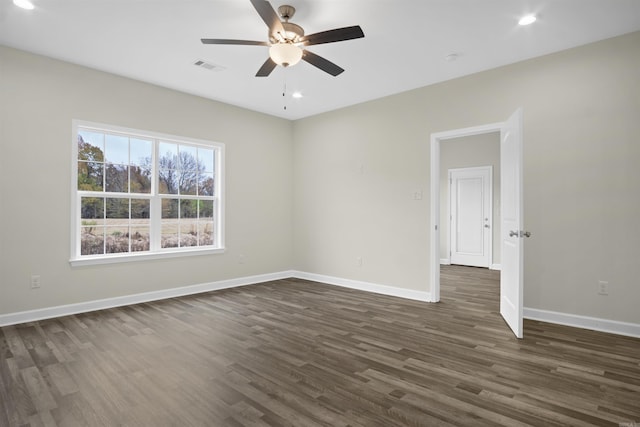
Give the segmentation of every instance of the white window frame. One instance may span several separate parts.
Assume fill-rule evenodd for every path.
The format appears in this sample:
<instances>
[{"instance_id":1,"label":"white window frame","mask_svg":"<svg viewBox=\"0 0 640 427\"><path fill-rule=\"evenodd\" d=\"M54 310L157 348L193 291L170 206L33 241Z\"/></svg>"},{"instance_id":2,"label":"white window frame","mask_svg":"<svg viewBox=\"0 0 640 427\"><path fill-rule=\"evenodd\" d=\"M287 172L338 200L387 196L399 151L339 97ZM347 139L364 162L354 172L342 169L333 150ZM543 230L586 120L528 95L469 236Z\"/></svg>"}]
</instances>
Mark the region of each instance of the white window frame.
<instances>
[{"instance_id":1,"label":"white window frame","mask_svg":"<svg viewBox=\"0 0 640 427\"><path fill-rule=\"evenodd\" d=\"M70 262L71 266L95 265L177 257L223 253L225 249L224 241L224 198L225 194L224 185L225 145L222 143L123 127L73 119L72 124L71 201L71 223ZM79 191L77 187L78 175L78 145L77 138L79 128L110 133L116 133L153 140L151 194L143 195L127 193L118 193L115 197L142 199L150 199L150 214L151 246L149 251L91 255L81 255L81 233L80 229L81 219L81 197L88 193ZM159 241L161 221L161 200L165 195L158 194L158 180L157 165L159 141L201 146L215 150L214 181L214 246L203 246L172 248L159 248ZM194 197L190 196L170 195L176 199L188 199ZM109 196L114 193L103 192L103 196Z\"/></svg>"}]
</instances>

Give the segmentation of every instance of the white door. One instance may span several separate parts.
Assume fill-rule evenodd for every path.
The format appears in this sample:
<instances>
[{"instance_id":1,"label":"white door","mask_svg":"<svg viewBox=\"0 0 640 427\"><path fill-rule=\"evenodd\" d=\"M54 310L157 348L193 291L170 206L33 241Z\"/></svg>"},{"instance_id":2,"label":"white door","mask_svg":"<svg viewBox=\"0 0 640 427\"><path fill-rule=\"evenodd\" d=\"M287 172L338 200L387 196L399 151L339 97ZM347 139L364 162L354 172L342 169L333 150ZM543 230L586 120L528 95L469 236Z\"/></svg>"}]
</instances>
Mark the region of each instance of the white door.
<instances>
[{"instance_id":1,"label":"white door","mask_svg":"<svg viewBox=\"0 0 640 427\"><path fill-rule=\"evenodd\" d=\"M523 338L523 238L522 226L523 222L522 195L522 110L518 109L504 124L501 134L501 259L502 265L500 279L501 292L500 313L518 338Z\"/></svg>"},{"instance_id":2,"label":"white door","mask_svg":"<svg viewBox=\"0 0 640 427\"><path fill-rule=\"evenodd\" d=\"M491 237L491 194L492 186L491 182L492 174L491 167L473 167L475 168L453 169L449 170L450 218L450 246L451 250L450 257L451 264L481 267L489 267L490 263Z\"/></svg>"}]
</instances>

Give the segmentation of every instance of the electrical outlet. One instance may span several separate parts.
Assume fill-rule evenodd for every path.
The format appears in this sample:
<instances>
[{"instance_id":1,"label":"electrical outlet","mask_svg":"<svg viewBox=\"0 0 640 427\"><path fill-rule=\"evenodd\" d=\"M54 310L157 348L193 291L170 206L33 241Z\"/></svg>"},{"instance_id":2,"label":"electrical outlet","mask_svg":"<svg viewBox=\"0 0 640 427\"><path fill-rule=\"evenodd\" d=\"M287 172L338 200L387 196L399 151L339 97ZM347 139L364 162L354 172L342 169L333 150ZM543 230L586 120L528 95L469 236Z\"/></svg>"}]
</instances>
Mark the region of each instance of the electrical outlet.
<instances>
[{"instance_id":1,"label":"electrical outlet","mask_svg":"<svg viewBox=\"0 0 640 427\"><path fill-rule=\"evenodd\" d=\"M41 279L40 275L32 275L31 278L31 289L37 289L41 287Z\"/></svg>"},{"instance_id":2,"label":"electrical outlet","mask_svg":"<svg viewBox=\"0 0 640 427\"><path fill-rule=\"evenodd\" d=\"M597 294L600 295L605 295L605 296L609 294L609 282L600 280L599 282L598 280L598 285Z\"/></svg>"},{"instance_id":3,"label":"electrical outlet","mask_svg":"<svg viewBox=\"0 0 640 427\"><path fill-rule=\"evenodd\" d=\"M363 265L363 258L361 257L357 257L356 260L356 265L361 268Z\"/></svg>"},{"instance_id":4,"label":"electrical outlet","mask_svg":"<svg viewBox=\"0 0 640 427\"><path fill-rule=\"evenodd\" d=\"M242 254L238 256L238 263L241 264L245 264L246 260L246 259L245 255Z\"/></svg>"}]
</instances>

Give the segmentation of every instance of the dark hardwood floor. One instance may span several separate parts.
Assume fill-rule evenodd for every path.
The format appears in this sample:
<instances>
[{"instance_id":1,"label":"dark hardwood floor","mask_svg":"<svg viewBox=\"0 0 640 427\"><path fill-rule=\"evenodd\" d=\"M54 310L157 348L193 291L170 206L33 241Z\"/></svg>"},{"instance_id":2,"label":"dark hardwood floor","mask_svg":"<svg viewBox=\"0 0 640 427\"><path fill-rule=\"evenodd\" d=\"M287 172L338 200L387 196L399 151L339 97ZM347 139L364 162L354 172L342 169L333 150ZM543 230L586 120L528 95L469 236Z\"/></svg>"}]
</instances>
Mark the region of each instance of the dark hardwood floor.
<instances>
[{"instance_id":1,"label":"dark hardwood floor","mask_svg":"<svg viewBox=\"0 0 640 427\"><path fill-rule=\"evenodd\" d=\"M498 273L493 271L451 266L442 269L442 303L431 304L366 293L308 281L292 279L0 328L0 426L427 426L448 425L471 426L545 426L632 425L640 422L640 339L636 339L525 320L523 341L514 338L498 313Z\"/></svg>"}]
</instances>

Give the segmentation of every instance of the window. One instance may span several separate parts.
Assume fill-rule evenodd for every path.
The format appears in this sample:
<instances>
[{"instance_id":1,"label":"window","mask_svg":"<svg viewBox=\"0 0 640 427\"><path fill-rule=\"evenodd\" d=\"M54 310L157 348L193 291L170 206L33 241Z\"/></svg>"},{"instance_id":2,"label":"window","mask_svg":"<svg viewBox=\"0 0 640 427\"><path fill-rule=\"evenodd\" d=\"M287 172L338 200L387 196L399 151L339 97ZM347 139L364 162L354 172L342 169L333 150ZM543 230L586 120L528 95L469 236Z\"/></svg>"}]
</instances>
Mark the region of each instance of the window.
<instances>
[{"instance_id":1,"label":"window","mask_svg":"<svg viewBox=\"0 0 640 427\"><path fill-rule=\"evenodd\" d=\"M72 238L71 265L125 261L137 259L217 252L223 251L222 180L224 144L75 121L73 131Z\"/></svg>"}]
</instances>

